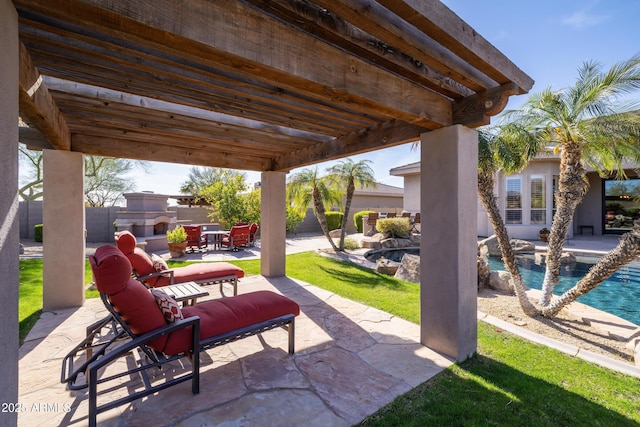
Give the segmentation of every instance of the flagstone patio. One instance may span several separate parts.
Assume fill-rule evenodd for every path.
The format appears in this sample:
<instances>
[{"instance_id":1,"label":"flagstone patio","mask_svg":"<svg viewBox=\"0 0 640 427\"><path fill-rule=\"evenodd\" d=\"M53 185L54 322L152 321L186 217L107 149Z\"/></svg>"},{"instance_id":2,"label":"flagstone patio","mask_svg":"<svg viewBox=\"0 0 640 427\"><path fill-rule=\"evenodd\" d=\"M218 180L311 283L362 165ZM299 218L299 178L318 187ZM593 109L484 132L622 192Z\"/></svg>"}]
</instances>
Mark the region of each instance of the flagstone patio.
<instances>
[{"instance_id":1,"label":"flagstone patio","mask_svg":"<svg viewBox=\"0 0 640 427\"><path fill-rule=\"evenodd\" d=\"M253 276L241 280L239 294L266 288L283 294L299 303L302 313L296 320L296 353L291 357L287 352L287 333L277 329L201 353L201 386L199 395L192 395L189 381L107 412L98 417L99 426L203 426L214 425L237 426L349 426L359 422L407 391L434 376L453 361L419 344L419 326L386 313L346 299L306 283L285 277L275 279ZM74 345L84 339L84 327L107 314L100 299L91 299L80 308L44 313L20 349L20 382L19 401L23 409L19 416L19 425L87 425L88 405L86 390L70 391L60 381L62 359ZM109 397L123 396L140 383L136 377L116 390L110 390ZM176 362L157 374L168 375L184 369L181 363ZM217 287L211 285L209 298L220 298ZM132 362L124 358L120 366Z\"/></svg>"}]
</instances>

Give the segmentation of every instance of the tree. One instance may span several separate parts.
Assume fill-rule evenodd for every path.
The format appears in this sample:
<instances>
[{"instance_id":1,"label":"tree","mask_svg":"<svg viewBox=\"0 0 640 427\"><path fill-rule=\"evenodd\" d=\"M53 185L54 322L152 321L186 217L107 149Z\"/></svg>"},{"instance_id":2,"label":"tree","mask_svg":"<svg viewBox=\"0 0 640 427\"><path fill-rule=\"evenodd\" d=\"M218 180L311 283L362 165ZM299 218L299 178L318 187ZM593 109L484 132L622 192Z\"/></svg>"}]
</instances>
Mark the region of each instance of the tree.
<instances>
[{"instance_id":1,"label":"tree","mask_svg":"<svg viewBox=\"0 0 640 427\"><path fill-rule=\"evenodd\" d=\"M248 222L253 222L260 223L261 215L261 188L256 188L245 196L245 212L244 220ZM304 215L302 214L292 207L290 202L288 202L286 208L285 216L286 232L292 232L304 221Z\"/></svg>"},{"instance_id":2,"label":"tree","mask_svg":"<svg viewBox=\"0 0 640 427\"><path fill-rule=\"evenodd\" d=\"M135 184L125 175L136 167L140 167L145 171L148 167L148 162L125 159L94 156L84 156L85 167L84 188L86 206L96 207L109 206L113 205L121 199L123 193L135 190ZM43 156L41 151L29 150L21 143L19 147L21 164L23 168L21 172L21 186L18 192L23 200L36 200L43 197Z\"/></svg>"},{"instance_id":3,"label":"tree","mask_svg":"<svg viewBox=\"0 0 640 427\"><path fill-rule=\"evenodd\" d=\"M517 172L524 168L528 162L537 153L529 145L519 143L527 139L512 139L511 142L503 139L487 130L479 130L478 171L478 193L481 204L485 210L493 227L502 255L503 261L513 280L515 293L524 312L529 315L534 315L539 312L528 299L514 252L510 242L507 230L499 209L497 199L494 193L495 183L495 175L501 170L508 174Z\"/></svg>"},{"instance_id":4,"label":"tree","mask_svg":"<svg viewBox=\"0 0 640 427\"><path fill-rule=\"evenodd\" d=\"M226 227L234 224L239 221L244 220L245 210L245 201L242 193L246 191L247 187L244 173L234 170L213 168L211 176L215 176L215 181L212 183L199 189L199 196L206 200L212 207L212 212L210 216L222 223Z\"/></svg>"},{"instance_id":5,"label":"tree","mask_svg":"<svg viewBox=\"0 0 640 427\"><path fill-rule=\"evenodd\" d=\"M43 162L42 152L40 151L28 150L24 144L19 144L19 150L20 162L26 170L21 175L21 185L19 189L19 195L24 201L37 200L41 198L43 194L43 170L42 166Z\"/></svg>"},{"instance_id":6,"label":"tree","mask_svg":"<svg viewBox=\"0 0 640 427\"><path fill-rule=\"evenodd\" d=\"M123 194L135 190L135 182L131 181L126 175L137 166L146 168L148 163L140 161L96 156L85 156L85 178L84 183L85 201L88 206L93 207L101 207L114 205L121 200Z\"/></svg>"},{"instance_id":7,"label":"tree","mask_svg":"<svg viewBox=\"0 0 640 427\"><path fill-rule=\"evenodd\" d=\"M204 188L208 187L223 179L223 176L225 169L208 167L192 167L189 171L189 175L188 180L183 183L180 188L180 192L184 194L190 194L196 196L196 198L200 196Z\"/></svg>"},{"instance_id":8,"label":"tree","mask_svg":"<svg viewBox=\"0 0 640 427\"><path fill-rule=\"evenodd\" d=\"M346 197L343 217L341 227L341 234L339 244L339 250L344 252L344 241L346 234L346 226L350 208L356 187L362 188L366 188L370 187L375 188L376 184L373 169L368 165L372 162L369 160L364 160L354 163L352 159L348 158L329 168L330 178L338 185L346 183Z\"/></svg>"},{"instance_id":9,"label":"tree","mask_svg":"<svg viewBox=\"0 0 640 427\"><path fill-rule=\"evenodd\" d=\"M330 182L325 178L320 178L317 167L314 169L305 169L292 175L288 182L287 189L288 197L300 213L303 214L313 202L313 211L319 223L324 234L329 241L335 252L339 251L330 235L325 214L325 203L332 205L341 203L341 198L337 191L329 186Z\"/></svg>"},{"instance_id":10,"label":"tree","mask_svg":"<svg viewBox=\"0 0 640 427\"><path fill-rule=\"evenodd\" d=\"M579 70L579 76L574 86L553 92L549 87L540 93L531 95L521 109L504 113L508 123L501 128L502 137L508 139L526 138L528 144L540 151L543 147L552 146L555 152L560 154L560 173L557 191L555 195L556 209L550 234L541 302L543 315L552 317L578 293L569 291L571 298L563 298L561 303L550 305L553 290L559 279L560 259L569 226L577 206L583 199L587 186L585 166L589 165L603 175L610 173L624 178L623 161L628 160L638 163L640 159L640 123L637 115L630 113L635 105L619 100L623 96L640 87L640 56L616 64L604 73L596 62L585 62ZM604 258L591 270L615 271L629 254L638 252L633 239L627 239L630 243L624 244L624 238L618 249L623 252L622 256ZM592 283L575 286L584 289L598 286L592 281L605 279L600 275L593 274L582 279Z\"/></svg>"}]
</instances>

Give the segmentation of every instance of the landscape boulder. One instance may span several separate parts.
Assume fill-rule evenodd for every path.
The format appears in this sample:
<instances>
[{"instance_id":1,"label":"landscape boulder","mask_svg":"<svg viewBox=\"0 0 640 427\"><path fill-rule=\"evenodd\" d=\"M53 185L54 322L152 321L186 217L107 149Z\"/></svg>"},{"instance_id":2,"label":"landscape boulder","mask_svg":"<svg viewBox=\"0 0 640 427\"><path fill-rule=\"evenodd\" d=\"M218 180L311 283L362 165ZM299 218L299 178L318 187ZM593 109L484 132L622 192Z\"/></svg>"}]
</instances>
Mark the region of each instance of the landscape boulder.
<instances>
[{"instance_id":1,"label":"landscape boulder","mask_svg":"<svg viewBox=\"0 0 640 427\"><path fill-rule=\"evenodd\" d=\"M560 259L560 265L571 265L576 263L576 258L574 254L570 252L562 252ZM547 252L539 252L535 254L535 262L537 265L541 265L545 263L545 260L547 256Z\"/></svg>"},{"instance_id":2,"label":"landscape boulder","mask_svg":"<svg viewBox=\"0 0 640 427\"><path fill-rule=\"evenodd\" d=\"M497 236L493 235L479 242L479 246L486 246L490 256L496 256L500 257L502 254L496 237ZM514 252L516 253L529 252L535 252L535 245L529 241L517 239L511 239L510 242Z\"/></svg>"},{"instance_id":3,"label":"landscape boulder","mask_svg":"<svg viewBox=\"0 0 640 427\"><path fill-rule=\"evenodd\" d=\"M489 283L489 287L501 293L506 294L514 294L514 287L512 277L510 273L506 271L499 270L490 272Z\"/></svg>"},{"instance_id":4,"label":"landscape boulder","mask_svg":"<svg viewBox=\"0 0 640 427\"><path fill-rule=\"evenodd\" d=\"M400 266L400 263L385 258L381 258L376 261L376 272L383 274L394 276Z\"/></svg>"},{"instance_id":5,"label":"landscape boulder","mask_svg":"<svg viewBox=\"0 0 640 427\"><path fill-rule=\"evenodd\" d=\"M405 254L402 259L399 267L394 276L394 277L398 279L415 283L420 283L420 256L416 255L409 254Z\"/></svg>"}]
</instances>

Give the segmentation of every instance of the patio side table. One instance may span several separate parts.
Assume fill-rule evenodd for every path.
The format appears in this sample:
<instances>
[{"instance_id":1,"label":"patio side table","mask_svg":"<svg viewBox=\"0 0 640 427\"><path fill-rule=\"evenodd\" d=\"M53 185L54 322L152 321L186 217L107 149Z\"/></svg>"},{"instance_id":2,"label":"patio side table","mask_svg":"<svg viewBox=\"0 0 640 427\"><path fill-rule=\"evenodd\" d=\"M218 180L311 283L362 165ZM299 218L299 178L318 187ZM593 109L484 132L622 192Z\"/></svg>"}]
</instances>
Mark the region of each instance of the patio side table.
<instances>
[{"instance_id":1,"label":"patio side table","mask_svg":"<svg viewBox=\"0 0 640 427\"><path fill-rule=\"evenodd\" d=\"M183 306L192 306L196 304L197 298L209 295L209 291L205 291L203 287L194 282L187 282L166 286L159 288L173 298L178 302L183 302Z\"/></svg>"}]
</instances>

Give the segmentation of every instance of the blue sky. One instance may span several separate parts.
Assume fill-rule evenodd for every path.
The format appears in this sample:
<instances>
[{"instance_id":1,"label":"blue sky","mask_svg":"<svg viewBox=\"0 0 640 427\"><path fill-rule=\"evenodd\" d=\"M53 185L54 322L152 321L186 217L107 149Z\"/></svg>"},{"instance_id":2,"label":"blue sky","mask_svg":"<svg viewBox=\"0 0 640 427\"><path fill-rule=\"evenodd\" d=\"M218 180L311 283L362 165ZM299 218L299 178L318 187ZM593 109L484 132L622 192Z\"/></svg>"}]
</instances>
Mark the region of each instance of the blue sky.
<instances>
[{"instance_id":1,"label":"blue sky","mask_svg":"<svg viewBox=\"0 0 640 427\"><path fill-rule=\"evenodd\" d=\"M587 60L599 61L606 70L616 62L627 59L640 52L640 0L595 0L591 1L561 0L514 1L510 0L444 0L445 4L521 69L536 81L531 92L538 92L549 86L557 89L569 86L576 80L578 67ZM152 162L150 173L135 173L133 177L137 183L137 191L147 190L165 194L179 194L180 184L187 180L190 166ZM419 160L419 152L412 150L410 144L351 157L355 161L370 159L378 182L403 187L402 179L390 176L388 172L391 168ZM511 98L507 108L512 109L518 108L528 95ZM259 181L259 173L247 172L248 182ZM334 163L318 164L321 171Z\"/></svg>"}]
</instances>

